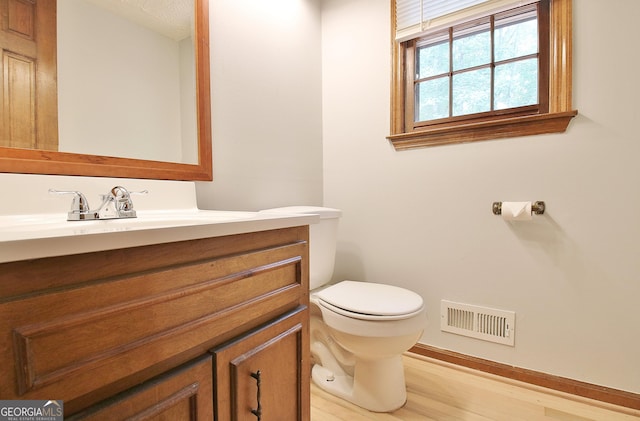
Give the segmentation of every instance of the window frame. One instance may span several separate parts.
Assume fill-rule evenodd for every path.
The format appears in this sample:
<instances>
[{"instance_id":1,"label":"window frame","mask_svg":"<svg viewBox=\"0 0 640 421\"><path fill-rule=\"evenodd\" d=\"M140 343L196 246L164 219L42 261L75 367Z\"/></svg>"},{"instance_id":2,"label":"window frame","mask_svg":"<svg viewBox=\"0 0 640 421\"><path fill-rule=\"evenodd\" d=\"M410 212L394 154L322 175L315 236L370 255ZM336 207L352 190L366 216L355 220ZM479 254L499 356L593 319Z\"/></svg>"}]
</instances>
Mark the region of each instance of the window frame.
<instances>
[{"instance_id":1,"label":"window frame","mask_svg":"<svg viewBox=\"0 0 640 421\"><path fill-rule=\"evenodd\" d=\"M409 90L406 75L408 71L405 60L408 45L413 41L400 42L395 40L395 0L391 0L392 24L392 55L391 108L391 133L387 138L397 150L411 149L429 146L532 135L564 132L572 118L577 115L577 111L572 109L572 0L549 0L549 25L548 38L545 33L540 36L542 41L548 40L548 62L543 66L548 68L548 73L540 72L539 78L548 75L548 96L539 95L541 104L548 98L548 106L524 113L498 113L480 118L453 118L441 124L409 126L407 119L413 120L413 107L407 107L406 95L413 95L413 89Z\"/></svg>"}]
</instances>

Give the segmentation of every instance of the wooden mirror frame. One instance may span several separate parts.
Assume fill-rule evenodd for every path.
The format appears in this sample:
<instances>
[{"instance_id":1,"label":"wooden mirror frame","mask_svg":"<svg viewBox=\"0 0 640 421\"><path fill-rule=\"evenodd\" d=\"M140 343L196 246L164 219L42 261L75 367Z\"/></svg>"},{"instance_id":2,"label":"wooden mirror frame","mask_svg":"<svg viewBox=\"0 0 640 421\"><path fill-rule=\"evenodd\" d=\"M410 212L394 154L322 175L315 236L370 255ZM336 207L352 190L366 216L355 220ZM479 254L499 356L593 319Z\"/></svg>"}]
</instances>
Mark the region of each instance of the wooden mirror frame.
<instances>
[{"instance_id":1,"label":"wooden mirror frame","mask_svg":"<svg viewBox=\"0 0 640 421\"><path fill-rule=\"evenodd\" d=\"M88 176L176 180L203 181L212 181L212 153L209 45L209 19L208 0L195 0L196 89L198 134L198 164L188 164L70 153L0 147L0 172L35 174Z\"/></svg>"}]
</instances>

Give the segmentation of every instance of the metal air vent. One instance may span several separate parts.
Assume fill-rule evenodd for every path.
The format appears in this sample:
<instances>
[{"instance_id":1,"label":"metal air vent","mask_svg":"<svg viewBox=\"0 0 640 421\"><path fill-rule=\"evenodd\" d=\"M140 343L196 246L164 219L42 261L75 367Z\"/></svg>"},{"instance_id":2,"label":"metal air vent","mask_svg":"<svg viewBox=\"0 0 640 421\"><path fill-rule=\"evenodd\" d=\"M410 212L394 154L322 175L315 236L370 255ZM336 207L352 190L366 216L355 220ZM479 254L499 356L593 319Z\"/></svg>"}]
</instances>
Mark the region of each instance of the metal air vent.
<instances>
[{"instance_id":1,"label":"metal air vent","mask_svg":"<svg viewBox=\"0 0 640 421\"><path fill-rule=\"evenodd\" d=\"M515 312L495 309L441 300L441 330L452 333L507 345L514 346L515 328Z\"/></svg>"}]
</instances>

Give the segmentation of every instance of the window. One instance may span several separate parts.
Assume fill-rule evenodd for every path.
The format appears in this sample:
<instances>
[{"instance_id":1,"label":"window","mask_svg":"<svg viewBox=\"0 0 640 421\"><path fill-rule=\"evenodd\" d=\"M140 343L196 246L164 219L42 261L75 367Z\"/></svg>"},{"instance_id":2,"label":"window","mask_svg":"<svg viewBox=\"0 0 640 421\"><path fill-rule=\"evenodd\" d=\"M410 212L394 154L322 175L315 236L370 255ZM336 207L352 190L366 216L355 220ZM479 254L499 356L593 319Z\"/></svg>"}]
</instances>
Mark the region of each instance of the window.
<instances>
[{"instance_id":1,"label":"window","mask_svg":"<svg viewBox=\"0 0 640 421\"><path fill-rule=\"evenodd\" d=\"M471 2L473 7L434 16L427 6L436 4L442 0L395 0L393 11L398 13L394 23L395 30L392 93L392 134L388 137L398 150L432 145L548 133L563 132L577 112L571 109L571 0L540 0L518 7L510 0L456 0L468 6ZM411 4L418 21L407 19ZM454 2L442 2L449 6Z\"/></svg>"},{"instance_id":2,"label":"window","mask_svg":"<svg viewBox=\"0 0 640 421\"><path fill-rule=\"evenodd\" d=\"M539 58L548 56L546 44L539 51L538 26L545 29L548 25L547 14L542 13L542 20L538 16L536 4L493 15L409 41L406 48L408 69L415 69L407 72L406 90L413 93L405 96L406 108L414 113L407 113L407 126L412 129L432 125L439 122L454 121L461 116L479 118L489 116L501 111L521 112L527 109L537 109L539 102L538 90L545 91L546 78L539 81L539 69L546 61Z\"/></svg>"}]
</instances>

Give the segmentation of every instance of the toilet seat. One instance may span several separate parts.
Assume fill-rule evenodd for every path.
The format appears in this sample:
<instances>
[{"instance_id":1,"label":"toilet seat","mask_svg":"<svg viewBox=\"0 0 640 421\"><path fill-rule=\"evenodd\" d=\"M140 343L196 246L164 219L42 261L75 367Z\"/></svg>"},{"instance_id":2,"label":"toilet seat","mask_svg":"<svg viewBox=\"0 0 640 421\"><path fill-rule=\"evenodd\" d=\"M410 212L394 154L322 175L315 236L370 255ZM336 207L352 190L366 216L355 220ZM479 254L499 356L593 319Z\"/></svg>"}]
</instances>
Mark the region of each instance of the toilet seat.
<instances>
[{"instance_id":1,"label":"toilet seat","mask_svg":"<svg viewBox=\"0 0 640 421\"><path fill-rule=\"evenodd\" d=\"M322 290L315 294L320 305L343 316L363 320L401 320L413 317L424 311L424 303L422 297L415 292L394 286L383 284L345 280Z\"/></svg>"}]
</instances>

